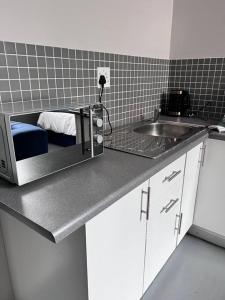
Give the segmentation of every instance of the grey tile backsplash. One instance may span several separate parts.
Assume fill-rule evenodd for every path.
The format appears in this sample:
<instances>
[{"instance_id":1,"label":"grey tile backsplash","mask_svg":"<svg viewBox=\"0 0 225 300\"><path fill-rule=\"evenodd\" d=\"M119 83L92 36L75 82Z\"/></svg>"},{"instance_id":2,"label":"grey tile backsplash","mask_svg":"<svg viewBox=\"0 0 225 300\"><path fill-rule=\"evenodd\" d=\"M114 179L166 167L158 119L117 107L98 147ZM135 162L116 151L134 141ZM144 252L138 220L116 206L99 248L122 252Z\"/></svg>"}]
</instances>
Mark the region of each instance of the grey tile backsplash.
<instances>
[{"instance_id":1,"label":"grey tile backsplash","mask_svg":"<svg viewBox=\"0 0 225 300\"><path fill-rule=\"evenodd\" d=\"M184 89L190 92L192 109L200 117L216 119L221 119L225 113L225 58L205 58L203 59L189 59L171 60L170 63L169 85L169 89L176 88Z\"/></svg>"},{"instance_id":2,"label":"grey tile backsplash","mask_svg":"<svg viewBox=\"0 0 225 300\"><path fill-rule=\"evenodd\" d=\"M151 117L154 109L160 105L161 99L165 97L169 89L176 88L188 90L191 96L192 111L198 112L200 116L206 116L211 118L220 119L225 113L224 93L225 89L225 58L188 59L170 60L104 53L46 46L0 41L0 111L7 112L18 112L42 109L46 109L72 105L79 105L98 102L99 89L97 87L97 67L110 67L111 87L105 89L103 102L108 108L113 126L129 123L140 119L143 114L147 117Z\"/></svg>"},{"instance_id":3,"label":"grey tile backsplash","mask_svg":"<svg viewBox=\"0 0 225 300\"><path fill-rule=\"evenodd\" d=\"M155 107L159 106L162 94L166 92L168 87L169 64L168 60L96 52L27 44L0 41L0 110L4 112L17 112L60 107L64 106L86 104L98 101L98 97L99 91L97 87L97 67L110 67L111 87L106 89L104 95L103 102L109 110L113 126L129 123L138 120L143 113L146 117L151 117Z\"/></svg>"}]
</instances>

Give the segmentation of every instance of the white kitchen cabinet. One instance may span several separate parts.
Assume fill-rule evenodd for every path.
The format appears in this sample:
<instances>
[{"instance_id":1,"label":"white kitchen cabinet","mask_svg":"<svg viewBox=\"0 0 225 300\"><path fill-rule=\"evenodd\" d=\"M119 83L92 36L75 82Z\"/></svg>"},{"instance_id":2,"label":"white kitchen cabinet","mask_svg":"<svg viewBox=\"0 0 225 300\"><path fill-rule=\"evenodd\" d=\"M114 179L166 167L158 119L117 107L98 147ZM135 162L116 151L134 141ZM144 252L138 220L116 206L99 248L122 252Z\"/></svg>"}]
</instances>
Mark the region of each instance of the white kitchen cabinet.
<instances>
[{"instance_id":1,"label":"white kitchen cabinet","mask_svg":"<svg viewBox=\"0 0 225 300\"><path fill-rule=\"evenodd\" d=\"M185 154L174 161L150 178L150 180L141 185L123 197L111 206L102 212L86 224L87 265L88 277L89 300L139 300L155 278L188 230L192 224L201 158L202 142ZM141 209L143 211L141 219ZM181 224L181 216L183 216Z\"/></svg>"},{"instance_id":2,"label":"white kitchen cabinet","mask_svg":"<svg viewBox=\"0 0 225 300\"><path fill-rule=\"evenodd\" d=\"M150 179L150 202L149 219L147 223L146 254L145 260L144 283L144 292L147 289L166 262L175 249L176 248L177 230L178 220L177 216L179 215L180 206L182 191L183 179L185 160L185 155L184 155L159 172Z\"/></svg>"},{"instance_id":3,"label":"white kitchen cabinet","mask_svg":"<svg viewBox=\"0 0 225 300\"><path fill-rule=\"evenodd\" d=\"M190 228L193 222L194 211L195 207L196 194L198 185L199 174L201 162L202 158L203 159L202 155L203 143L200 143L194 148L187 152L186 159L184 175L183 190L182 196L181 207L179 217L179 225L177 243L178 245Z\"/></svg>"},{"instance_id":4,"label":"white kitchen cabinet","mask_svg":"<svg viewBox=\"0 0 225 300\"><path fill-rule=\"evenodd\" d=\"M130 192L108 208L106 209L86 224L87 265L88 275L88 280L89 300L138 300L142 297L145 249L146 229L146 213L148 201L148 181L147 181ZM141 214L141 209L144 212Z\"/></svg>"},{"instance_id":5,"label":"white kitchen cabinet","mask_svg":"<svg viewBox=\"0 0 225 300\"><path fill-rule=\"evenodd\" d=\"M145 182L104 210L65 240L57 245L51 243L25 225L6 213L1 213L1 219L4 239L12 285L17 300L36 299L65 299L112 300L140 300L145 292L192 224L200 162L204 155L200 155L202 143L197 146L164 168ZM225 168L225 142L209 140L199 190L199 201L197 205L195 221L198 225L225 236L223 212L225 208L222 189L224 180L222 172ZM182 222L180 217L182 213L183 217ZM219 216L218 221L214 216Z\"/></svg>"},{"instance_id":6,"label":"white kitchen cabinet","mask_svg":"<svg viewBox=\"0 0 225 300\"><path fill-rule=\"evenodd\" d=\"M224 187L225 183L225 178L224 174L225 166L225 141L211 139L207 139L206 148L204 163L200 175L197 197L195 214L194 221L194 225L198 227L198 231L199 230L205 233L204 234L218 237L224 239L225 237L225 191Z\"/></svg>"}]
</instances>

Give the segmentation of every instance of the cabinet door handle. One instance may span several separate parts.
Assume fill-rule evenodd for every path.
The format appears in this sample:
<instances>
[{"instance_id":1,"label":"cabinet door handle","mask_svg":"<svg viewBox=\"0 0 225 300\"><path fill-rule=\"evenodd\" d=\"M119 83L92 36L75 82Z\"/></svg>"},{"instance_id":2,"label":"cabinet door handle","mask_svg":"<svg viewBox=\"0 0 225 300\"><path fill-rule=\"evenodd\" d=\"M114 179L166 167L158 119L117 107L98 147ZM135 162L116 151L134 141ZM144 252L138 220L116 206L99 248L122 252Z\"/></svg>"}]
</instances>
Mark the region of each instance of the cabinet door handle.
<instances>
[{"instance_id":1,"label":"cabinet door handle","mask_svg":"<svg viewBox=\"0 0 225 300\"><path fill-rule=\"evenodd\" d=\"M178 231L179 232L180 219L180 215L178 214L176 214L175 225L175 231ZM178 226L177 223L177 218L178 220Z\"/></svg>"},{"instance_id":2,"label":"cabinet door handle","mask_svg":"<svg viewBox=\"0 0 225 300\"><path fill-rule=\"evenodd\" d=\"M162 212L168 213L173 206L179 201L179 198L175 199L176 200L172 199L171 199L167 205L163 207L160 213L164 213Z\"/></svg>"},{"instance_id":3,"label":"cabinet door handle","mask_svg":"<svg viewBox=\"0 0 225 300\"><path fill-rule=\"evenodd\" d=\"M206 144L205 144L200 148L201 150L201 158L199 162L203 168L205 159L206 148Z\"/></svg>"},{"instance_id":4,"label":"cabinet door handle","mask_svg":"<svg viewBox=\"0 0 225 300\"><path fill-rule=\"evenodd\" d=\"M171 181L181 173L181 170L177 171L173 171L171 175L165 177L163 181L163 183L167 181L170 182Z\"/></svg>"},{"instance_id":5,"label":"cabinet door handle","mask_svg":"<svg viewBox=\"0 0 225 300\"><path fill-rule=\"evenodd\" d=\"M141 210L140 219L142 219L142 214L145 214L146 216L146 220L149 220L149 216L150 200L150 188L149 186L147 191L146 191L142 189L141 202ZM146 195L147 195L147 201L146 210L143 209L143 196Z\"/></svg>"},{"instance_id":6,"label":"cabinet door handle","mask_svg":"<svg viewBox=\"0 0 225 300\"><path fill-rule=\"evenodd\" d=\"M175 230L179 231L178 232L179 235L181 232L182 221L183 217L183 213L180 214L175 216L178 218L179 218L178 226L176 227L175 225Z\"/></svg>"},{"instance_id":7,"label":"cabinet door handle","mask_svg":"<svg viewBox=\"0 0 225 300\"><path fill-rule=\"evenodd\" d=\"M178 234L182 233L181 232L181 229L183 217L183 213L180 214L179 223L179 227Z\"/></svg>"}]
</instances>

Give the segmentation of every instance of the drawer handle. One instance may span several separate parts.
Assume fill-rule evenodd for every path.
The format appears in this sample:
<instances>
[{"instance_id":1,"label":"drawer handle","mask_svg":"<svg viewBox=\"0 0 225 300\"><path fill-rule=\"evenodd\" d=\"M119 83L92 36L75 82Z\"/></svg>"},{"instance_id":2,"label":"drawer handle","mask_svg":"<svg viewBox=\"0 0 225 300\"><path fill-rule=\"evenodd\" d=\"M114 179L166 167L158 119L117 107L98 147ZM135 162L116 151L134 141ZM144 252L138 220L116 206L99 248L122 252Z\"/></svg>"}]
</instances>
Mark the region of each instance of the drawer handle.
<instances>
[{"instance_id":1,"label":"drawer handle","mask_svg":"<svg viewBox=\"0 0 225 300\"><path fill-rule=\"evenodd\" d=\"M165 177L163 181L163 183L167 181L170 182L171 181L181 173L181 170L177 171L173 171L171 175Z\"/></svg>"},{"instance_id":2,"label":"drawer handle","mask_svg":"<svg viewBox=\"0 0 225 300\"><path fill-rule=\"evenodd\" d=\"M179 201L179 198L175 199L176 200L172 199L171 199L167 205L163 207L161 211L159 212L161 213L166 212L164 213L168 213L173 206Z\"/></svg>"}]
</instances>

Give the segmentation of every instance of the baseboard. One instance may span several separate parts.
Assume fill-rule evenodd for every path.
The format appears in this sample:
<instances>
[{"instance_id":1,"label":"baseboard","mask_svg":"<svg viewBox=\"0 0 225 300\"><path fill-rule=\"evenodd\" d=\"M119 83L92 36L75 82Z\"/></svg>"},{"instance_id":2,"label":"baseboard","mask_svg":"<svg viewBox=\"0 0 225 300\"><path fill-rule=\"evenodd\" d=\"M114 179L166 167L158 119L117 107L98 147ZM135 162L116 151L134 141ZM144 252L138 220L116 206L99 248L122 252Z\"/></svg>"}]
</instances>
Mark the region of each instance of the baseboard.
<instances>
[{"instance_id":1,"label":"baseboard","mask_svg":"<svg viewBox=\"0 0 225 300\"><path fill-rule=\"evenodd\" d=\"M199 238L216 245L221 247L225 248L225 236L223 236L214 232L208 230L196 225L192 225L188 233Z\"/></svg>"}]
</instances>

